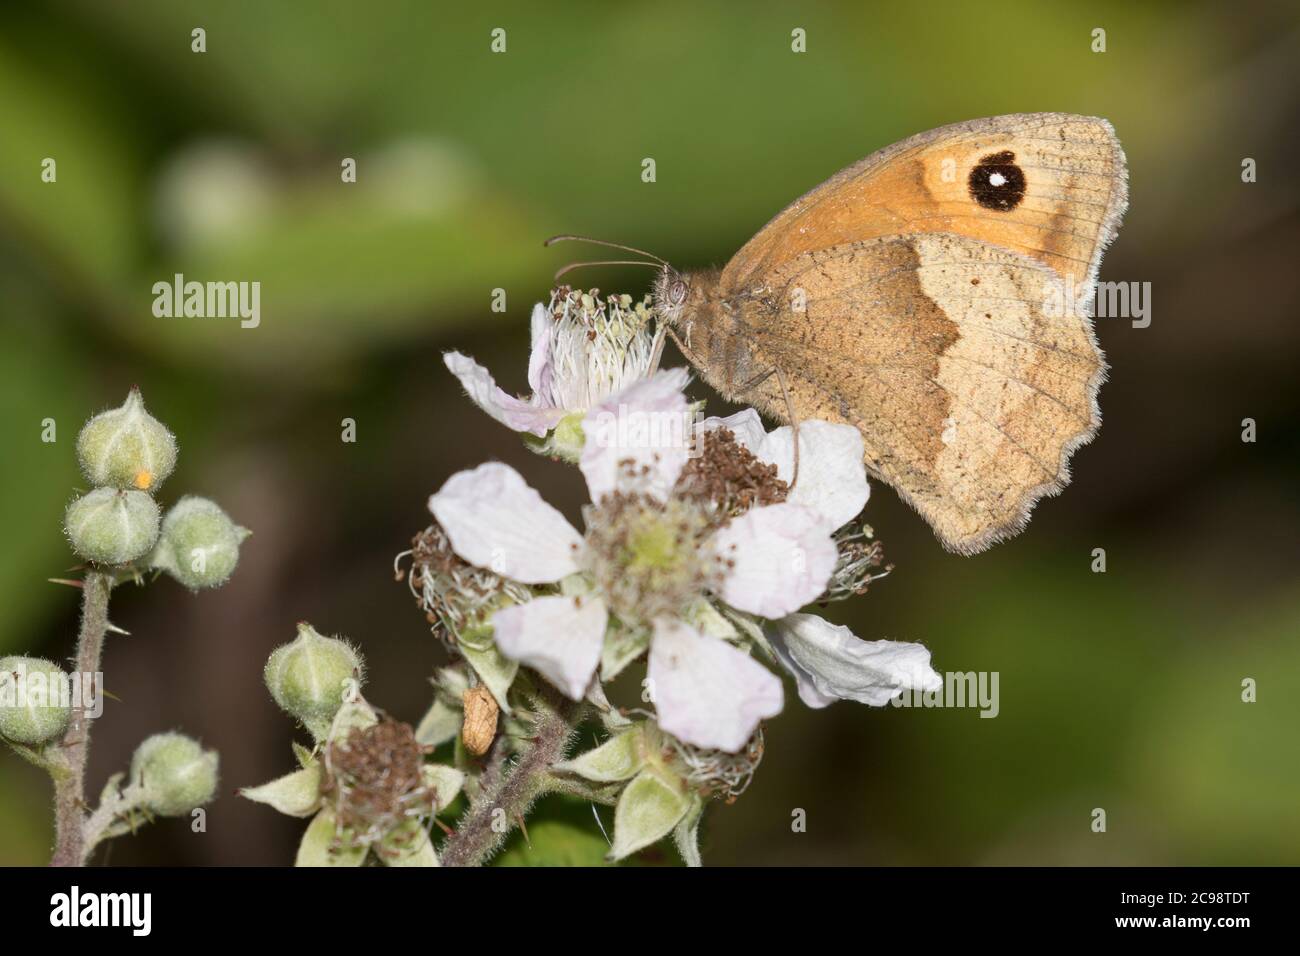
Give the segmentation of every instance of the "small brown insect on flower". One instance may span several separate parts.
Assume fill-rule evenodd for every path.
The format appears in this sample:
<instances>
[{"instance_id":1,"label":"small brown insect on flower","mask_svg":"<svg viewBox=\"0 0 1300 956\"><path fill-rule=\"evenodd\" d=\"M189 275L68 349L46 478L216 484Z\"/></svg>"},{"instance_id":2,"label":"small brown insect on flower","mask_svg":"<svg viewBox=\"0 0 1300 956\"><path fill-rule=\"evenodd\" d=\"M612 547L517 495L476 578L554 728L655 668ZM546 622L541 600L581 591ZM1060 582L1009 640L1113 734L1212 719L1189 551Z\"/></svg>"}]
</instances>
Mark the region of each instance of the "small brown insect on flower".
<instances>
[{"instance_id":1,"label":"small brown insect on flower","mask_svg":"<svg viewBox=\"0 0 1300 956\"><path fill-rule=\"evenodd\" d=\"M483 684L466 689L463 695L464 718L462 728L462 739L468 752L475 756L481 756L488 751L496 735L499 710L497 703L489 690Z\"/></svg>"}]
</instances>

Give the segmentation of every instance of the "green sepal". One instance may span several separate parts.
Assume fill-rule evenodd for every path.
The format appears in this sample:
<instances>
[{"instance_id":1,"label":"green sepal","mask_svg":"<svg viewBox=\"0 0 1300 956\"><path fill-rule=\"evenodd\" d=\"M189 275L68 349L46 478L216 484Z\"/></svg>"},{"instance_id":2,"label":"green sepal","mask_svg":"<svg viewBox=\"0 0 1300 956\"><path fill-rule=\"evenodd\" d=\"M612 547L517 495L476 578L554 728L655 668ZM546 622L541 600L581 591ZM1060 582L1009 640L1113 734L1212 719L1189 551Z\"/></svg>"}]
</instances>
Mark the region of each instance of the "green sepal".
<instances>
[{"instance_id":1,"label":"green sepal","mask_svg":"<svg viewBox=\"0 0 1300 956\"><path fill-rule=\"evenodd\" d=\"M321 810L312 820L304 832L295 860L295 867L354 867L362 865L368 852L368 847L350 845L345 842L336 842L336 824L334 814L328 810Z\"/></svg>"},{"instance_id":2,"label":"green sepal","mask_svg":"<svg viewBox=\"0 0 1300 956\"><path fill-rule=\"evenodd\" d=\"M626 787L615 808L615 830L609 859L618 861L656 842L671 832L690 810L692 796L685 788L682 782L652 768L643 769Z\"/></svg>"},{"instance_id":3,"label":"green sepal","mask_svg":"<svg viewBox=\"0 0 1300 956\"><path fill-rule=\"evenodd\" d=\"M689 867L702 867L702 861L699 848L699 829L703 814L704 800L697 794L692 797L690 808L674 828L673 833L674 842L683 861Z\"/></svg>"},{"instance_id":4,"label":"green sepal","mask_svg":"<svg viewBox=\"0 0 1300 956\"><path fill-rule=\"evenodd\" d=\"M503 713L510 713L507 694L519 670L519 663L505 657L490 638L491 628L469 630L460 636L458 649L483 683L492 694Z\"/></svg>"},{"instance_id":5,"label":"green sepal","mask_svg":"<svg viewBox=\"0 0 1300 956\"><path fill-rule=\"evenodd\" d=\"M630 779L638 773L645 764L644 749L644 737L640 726L614 736L599 746L574 758L556 763L553 767L554 771L575 774L589 780L601 783L617 782Z\"/></svg>"},{"instance_id":6,"label":"green sepal","mask_svg":"<svg viewBox=\"0 0 1300 956\"><path fill-rule=\"evenodd\" d=\"M463 711L446 702L441 696L435 696L433 703L415 730L416 741L423 745L437 747L453 739L459 734L463 720Z\"/></svg>"},{"instance_id":7,"label":"green sepal","mask_svg":"<svg viewBox=\"0 0 1300 956\"><path fill-rule=\"evenodd\" d=\"M438 867L440 864L428 832L418 819L406 822L386 835L376 848L376 855L386 865L392 867Z\"/></svg>"},{"instance_id":8,"label":"green sepal","mask_svg":"<svg viewBox=\"0 0 1300 956\"><path fill-rule=\"evenodd\" d=\"M321 767L317 762L263 785L240 790L240 795L252 801L268 805L280 812L293 817L308 817L320 808Z\"/></svg>"}]
</instances>

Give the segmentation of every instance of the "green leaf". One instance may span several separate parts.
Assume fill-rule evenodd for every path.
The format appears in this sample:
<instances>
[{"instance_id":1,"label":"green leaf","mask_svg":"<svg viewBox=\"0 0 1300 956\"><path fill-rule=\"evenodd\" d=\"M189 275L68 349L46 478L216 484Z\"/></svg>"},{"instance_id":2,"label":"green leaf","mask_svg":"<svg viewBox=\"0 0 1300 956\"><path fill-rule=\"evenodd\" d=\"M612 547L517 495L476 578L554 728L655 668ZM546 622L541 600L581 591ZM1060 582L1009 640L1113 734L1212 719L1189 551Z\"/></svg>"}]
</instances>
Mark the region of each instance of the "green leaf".
<instances>
[{"instance_id":1,"label":"green leaf","mask_svg":"<svg viewBox=\"0 0 1300 956\"><path fill-rule=\"evenodd\" d=\"M615 830L612 848L609 853L611 859L620 860L654 843L671 832L690 810L692 797L677 780L671 782L652 770L647 769L640 772L625 789L615 810Z\"/></svg>"},{"instance_id":2,"label":"green leaf","mask_svg":"<svg viewBox=\"0 0 1300 956\"><path fill-rule=\"evenodd\" d=\"M528 824L528 838L526 842L519 833L505 851L494 861L494 865L505 867L556 866L573 866L592 867L609 865L606 856L608 845L592 819L587 827L567 820L539 820Z\"/></svg>"}]
</instances>

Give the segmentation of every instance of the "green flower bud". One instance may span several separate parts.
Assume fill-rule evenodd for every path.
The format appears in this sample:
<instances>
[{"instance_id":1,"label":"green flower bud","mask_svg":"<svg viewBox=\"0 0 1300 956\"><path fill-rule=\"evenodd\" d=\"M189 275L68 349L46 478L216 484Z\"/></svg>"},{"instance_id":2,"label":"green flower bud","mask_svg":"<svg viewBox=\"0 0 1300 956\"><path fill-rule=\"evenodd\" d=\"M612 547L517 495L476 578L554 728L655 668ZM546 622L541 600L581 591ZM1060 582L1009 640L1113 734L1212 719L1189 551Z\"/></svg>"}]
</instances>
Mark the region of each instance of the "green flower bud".
<instances>
[{"instance_id":1,"label":"green flower bud","mask_svg":"<svg viewBox=\"0 0 1300 956\"><path fill-rule=\"evenodd\" d=\"M163 570L192 591L220 586L229 579L238 561L240 544L251 532L235 524L215 502L200 497L188 496L181 499L167 514L162 523L161 534L150 560L151 567Z\"/></svg>"},{"instance_id":2,"label":"green flower bud","mask_svg":"<svg viewBox=\"0 0 1300 956\"><path fill-rule=\"evenodd\" d=\"M272 697L281 708L300 721L319 739L325 739L337 712L352 691L359 688L363 677L363 660L346 641L322 636L309 623L298 624L298 638L275 650L267 661L264 678Z\"/></svg>"},{"instance_id":3,"label":"green flower bud","mask_svg":"<svg viewBox=\"0 0 1300 956\"><path fill-rule=\"evenodd\" d=\"M141 793L141 805L156 815L169 817L182 816L213 799L217 785L218 754L214 751L204 751L197 741L178 733L159 733L148 738L140 744L132 758L130 775L131 783Z\"/></svg>"},{"instance_id":4,"label":"green flower bud","mask_svg":"<svg viewBox=\"0 0 1300 956\"><path fill-rule=\"evenodd\" d=\"M57 739L64 734L70 718L71 702L69 676L51 661L37 658L10 656L0 658L0 737L28 746L39 746Z\"/></svg>"},{"instance_id":5,"label":"green flower bud","mask_svg":"<svg viewBox=\"0 0 1300 956\"><path fill-rule=\"evenodd\" d=\"M77 453L83 473L93 485L152 492L175 468L178 445L169 430L146 411L138 388L133 387L123 405L95 416L84 426L77 440Z\"/></svg>"},{"instance_id":6,"label":"green flower bud","mask_svg":"<svg viewBox=\"0 0 1300 956\"><path fill-rule=\"evenodd\" d=\"M105 487L96 489L72 502L65 513L65 531L74 550L83 557L93 562L106 565L118 565L131 562L148 553L158 539L160 522L159 508L152 498L144 492L119 490Z\"/></svg>"}]
</instances>

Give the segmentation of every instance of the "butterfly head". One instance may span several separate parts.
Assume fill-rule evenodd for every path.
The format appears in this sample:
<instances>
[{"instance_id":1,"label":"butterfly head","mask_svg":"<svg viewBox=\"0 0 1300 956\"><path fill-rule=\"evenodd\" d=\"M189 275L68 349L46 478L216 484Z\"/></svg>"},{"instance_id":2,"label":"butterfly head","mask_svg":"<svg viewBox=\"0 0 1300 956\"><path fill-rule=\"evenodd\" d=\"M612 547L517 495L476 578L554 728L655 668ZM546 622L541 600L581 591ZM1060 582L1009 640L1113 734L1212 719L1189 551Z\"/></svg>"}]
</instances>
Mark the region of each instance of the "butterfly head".
<instances>
[{"instance_id":1,"label":"butterfly head","mask_svg":"<svg viewBox=\"0 0 1300 956\"><path fill-rule=\"evenodd\" d=\"M657 312L663 321L670 325L678 325L691 294L692 287L688 277L680 273L668 264L663 264L653 283L653 298Z\"/></svg>"}]
</instances>

